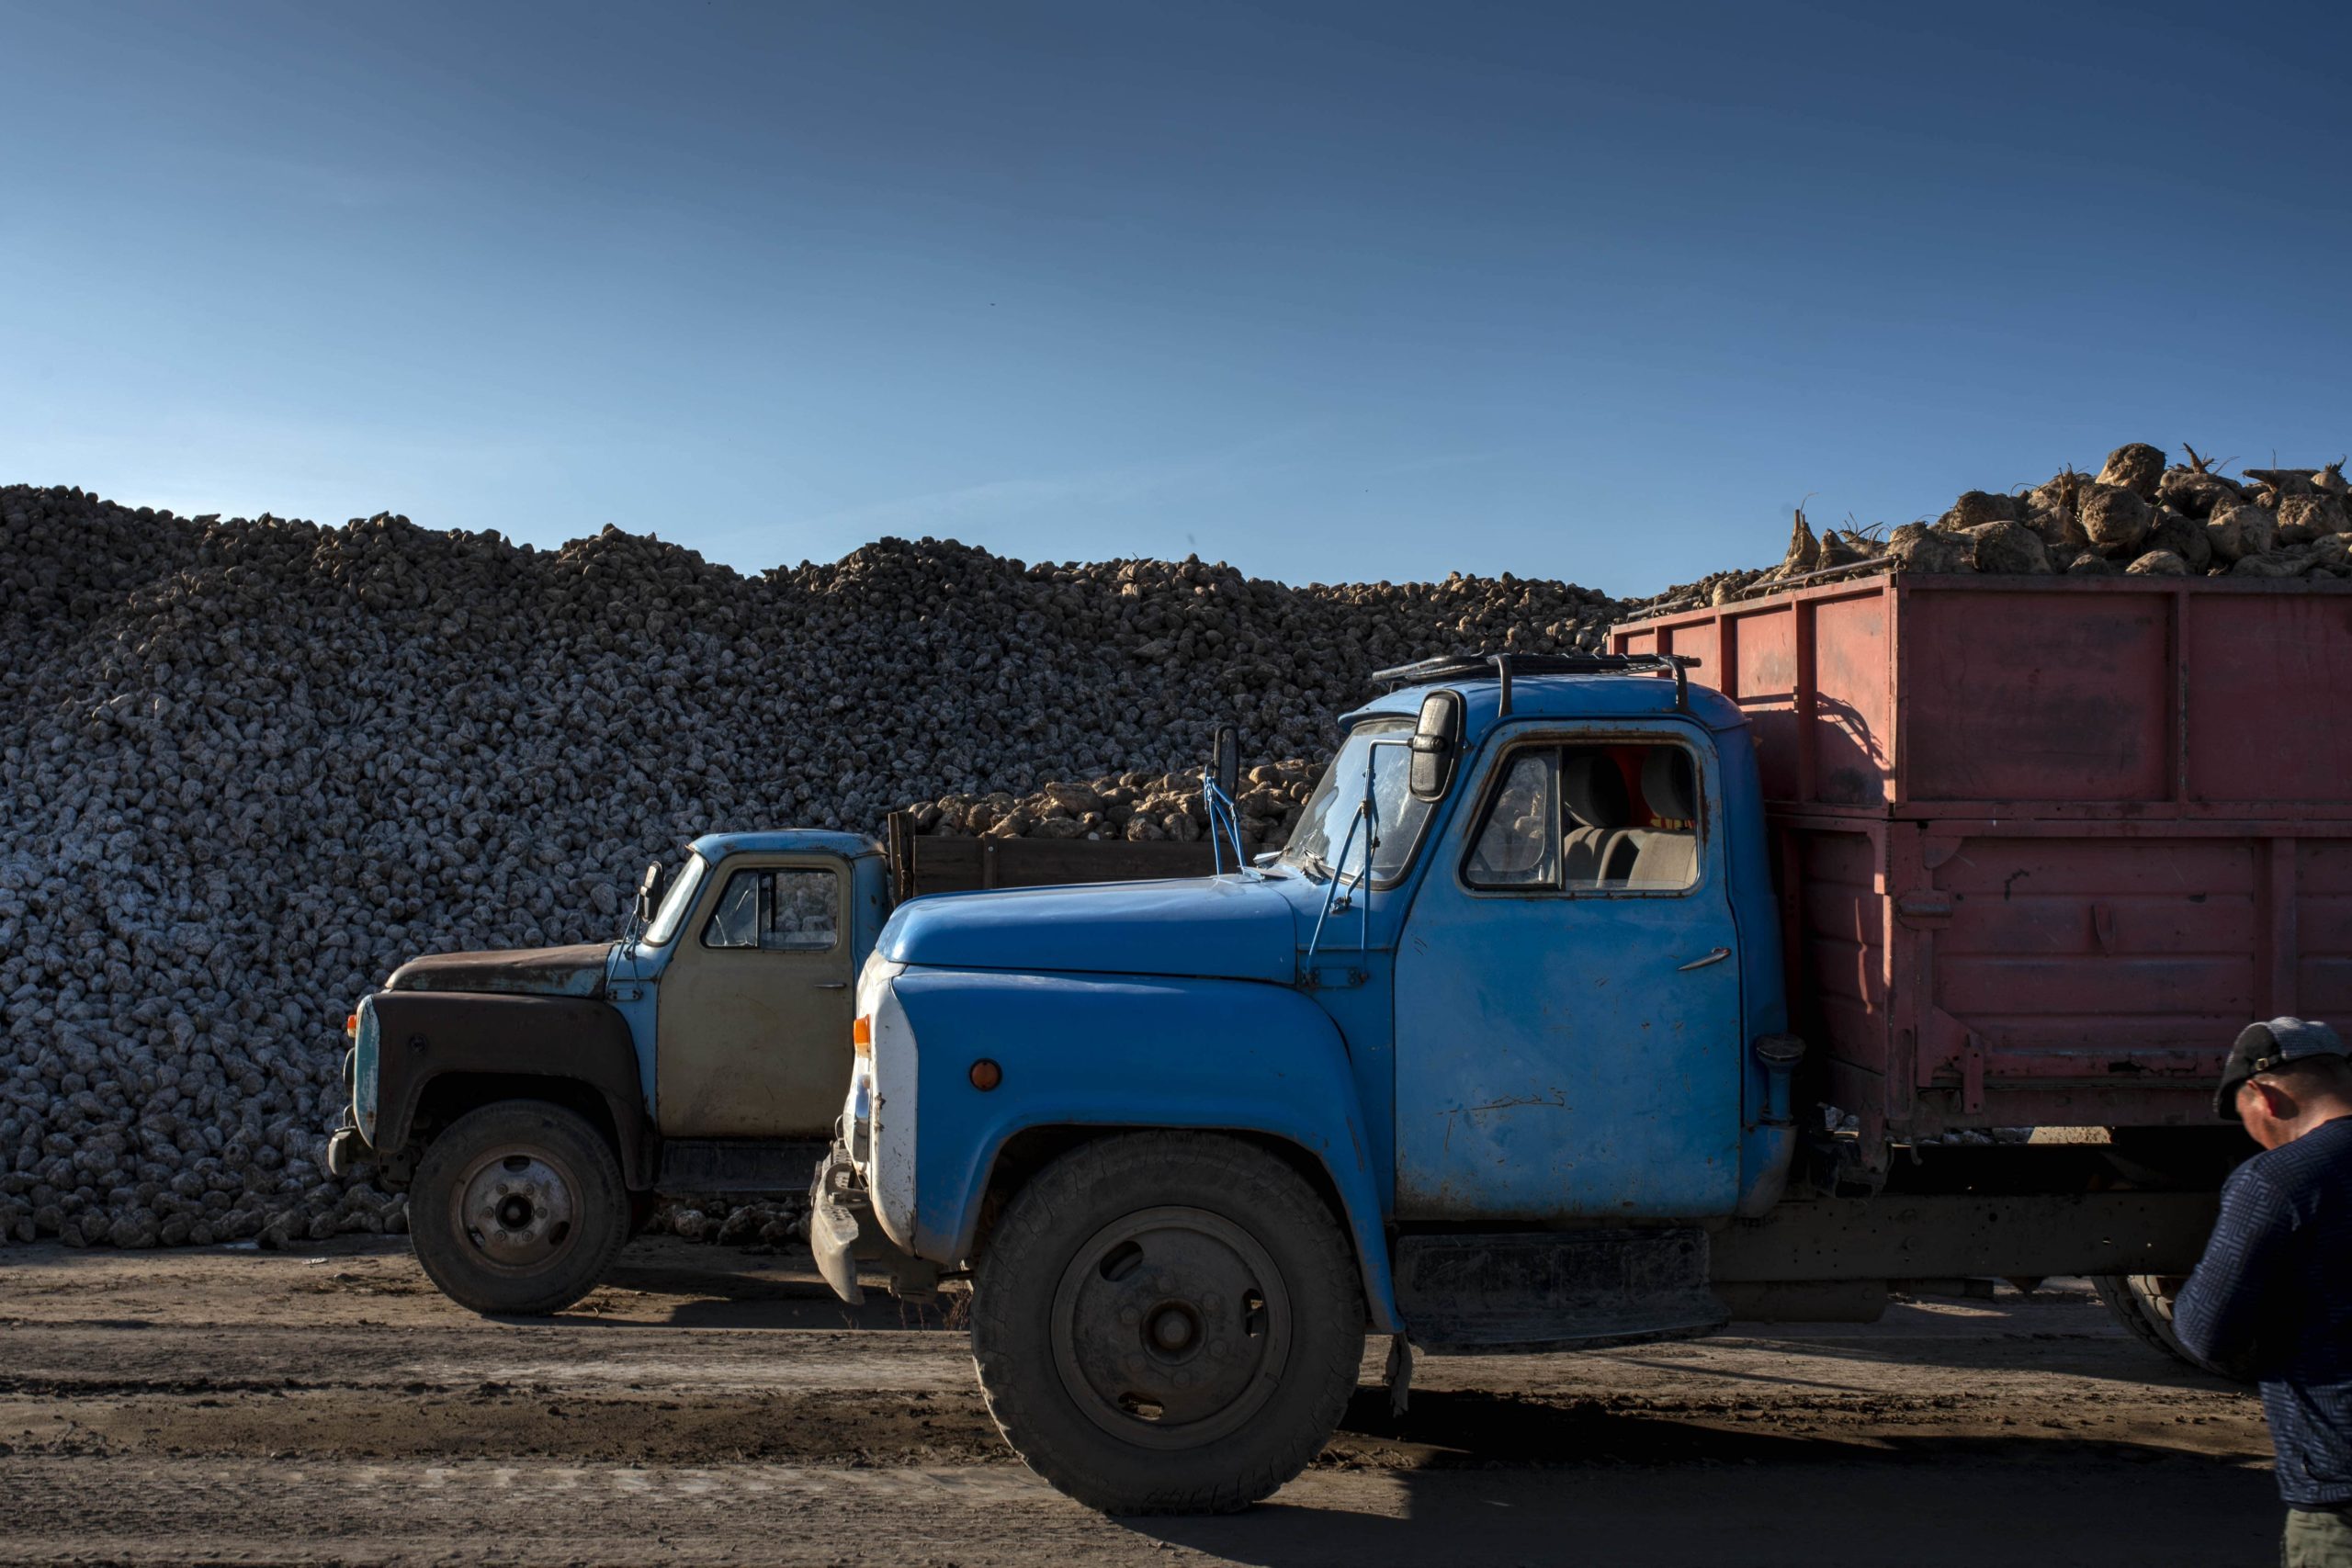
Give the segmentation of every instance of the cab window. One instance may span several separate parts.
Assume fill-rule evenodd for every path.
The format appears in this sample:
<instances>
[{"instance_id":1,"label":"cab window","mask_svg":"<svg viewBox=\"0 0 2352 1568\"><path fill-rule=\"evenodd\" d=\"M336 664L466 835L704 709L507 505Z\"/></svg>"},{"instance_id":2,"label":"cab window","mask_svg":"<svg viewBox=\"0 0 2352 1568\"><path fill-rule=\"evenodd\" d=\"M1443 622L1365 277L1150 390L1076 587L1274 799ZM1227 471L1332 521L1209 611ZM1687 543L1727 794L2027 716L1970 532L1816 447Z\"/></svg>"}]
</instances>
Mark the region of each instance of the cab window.
<instances>
[{"instance_id":1,"label":"cab window","mask_svg":"<svg viewBox=\"0 0 2352 1568\"><path fill-rule=\"evenodd\" d=\"M838 942L838 874L829 870L807 868L752 868L731 874L702 933L703 946L717 949L748 949L802 953L830 951Z\"/></svg>"},{"instance_id":2,"label":"cab window","mask_svg":"<svg viewBox=\"0 0 2352 1568\"><path fill-rule=\"evenodd\" d=\"M1694 758L1687 748L1672 743L1594 742L1526 748L1509 756L1494 779L1461 874L1470 887L1492 891L1627 892L1673 893L1687 889L1698 881L1700 803Z\"/></svg>"},{"instance_id":3,"label":"cab window","mask_svg":"<svg viewBox=\"0 0 2352 1568\"><path fill-rule=\"evenodd\" d=\"M1556 804L1556 750L1521 752L1509 760L1482 829L1475 841L1465 875L1474 886L1492 888L1556 886L1560 815Z\"/></svg>"}]
</instances>

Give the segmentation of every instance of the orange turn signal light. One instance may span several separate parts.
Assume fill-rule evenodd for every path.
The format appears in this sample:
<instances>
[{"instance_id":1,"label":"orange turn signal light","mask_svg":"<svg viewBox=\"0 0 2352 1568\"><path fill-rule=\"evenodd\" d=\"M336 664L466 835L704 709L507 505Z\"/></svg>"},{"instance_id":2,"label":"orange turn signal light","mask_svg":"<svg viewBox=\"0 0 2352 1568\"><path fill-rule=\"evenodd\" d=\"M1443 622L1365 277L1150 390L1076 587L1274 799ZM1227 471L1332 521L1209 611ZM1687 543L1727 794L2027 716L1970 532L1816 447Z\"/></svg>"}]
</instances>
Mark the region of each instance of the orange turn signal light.
<instances>
[{"instance_id":1,"label":"orange turn signal light","mask_svg":"<svg viewBox=\"0 0 2352 1568\"><path fill-rule=\"evenodd\" d=\"M345 1027L346 1037L356 1038L359 1023L359 1015L355 1011L347 1016Z\"/></svg>"},{"instance_id":2,"label":"orange turn signal light","mask_svg":"<svg viewBox=\"0 0 2352 1568\"><path fill-rule=\"evenodd\" d=\"M992 1059L981 1058L971 1064L967 1077L975 1089L984 1092L992 1090L1000 1085L1002 1079L1002 1072L999 1064Z\"/></svg>"},{"instance_id":3,"label":"orange turn signal light","mask_svg":"<svg viewBox=\"0 0 2352 1568\"><path fill-rule=\"evenodd\" d=\"M872 1043L872 1021L870 1016L860 1016L854 1019L853 1029L853 1043L855 1054L862 1055L870 1055Z\"/></svg>"}]
</instances>

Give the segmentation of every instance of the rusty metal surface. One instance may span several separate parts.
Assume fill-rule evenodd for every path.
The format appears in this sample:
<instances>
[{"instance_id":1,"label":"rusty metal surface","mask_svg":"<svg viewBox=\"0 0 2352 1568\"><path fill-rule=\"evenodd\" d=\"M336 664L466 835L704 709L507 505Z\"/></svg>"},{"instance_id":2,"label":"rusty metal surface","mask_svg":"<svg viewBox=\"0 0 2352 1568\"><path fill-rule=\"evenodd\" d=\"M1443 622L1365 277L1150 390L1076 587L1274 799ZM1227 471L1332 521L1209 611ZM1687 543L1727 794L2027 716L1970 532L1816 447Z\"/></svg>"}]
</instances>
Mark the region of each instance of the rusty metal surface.
<instances>
[{"instance_id":1,"label":"rusty metal surface","mask_svg":"<svg viewBox=\"0 0 2352 1568\"><path fill-rule=\"evenodd\" d=\"M1617 651L1697 655L1692 679L1732 696L1762 737L1768 799L1779 807L1879 815L2201 818L2352 817L2352 732L2329 708L2352 682L2352 582L2304 580L1937 577L1903 575L1838 582L1625 625L1611 636Z\"/></svg>"},{"instance_id":2,"label":"rusty metal surface","mask_svg":"<svg viewBox=\"0 0 2352 1568\"><path fill-rule=\"evenodd\" d=\"M602 942L536 949L454 953L419 957L401 965L387 981L386 988L392 991L496 992L530 995L594 997L602 993L610 945Z\"/></svg>"},{"instance_id":3,"label":"rusty metal surface","mask_svg":"<svg viewBox=\"0 0 2352 1568\"><path fill-rule=\"evenodd\" d=\"M2352 999L2352 583L2219 580L2104 581L1900 576L1837 582L1620 627L1619 649L1698 654L1693 678L1732 696L1754 726L1780 863L1795 1018L1826 1049L1813 1066L1815 1093L1860 1116L1865 1145L1968 1126L2204 1122L2211 1076L2244 1021L2281 1012L2340 1013Z\"/></svg>"}]
</instances>

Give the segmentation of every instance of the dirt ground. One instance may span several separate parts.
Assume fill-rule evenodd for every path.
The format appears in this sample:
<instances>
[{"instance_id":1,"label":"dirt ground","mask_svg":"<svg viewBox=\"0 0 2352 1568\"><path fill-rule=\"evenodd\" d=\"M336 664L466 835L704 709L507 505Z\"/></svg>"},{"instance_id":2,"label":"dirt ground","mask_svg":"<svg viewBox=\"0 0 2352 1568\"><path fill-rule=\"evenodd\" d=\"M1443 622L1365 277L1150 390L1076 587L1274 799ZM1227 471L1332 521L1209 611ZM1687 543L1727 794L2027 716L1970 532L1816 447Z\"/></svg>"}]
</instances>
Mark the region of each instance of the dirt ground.
<instances>
[{"instance_id":1,"label":"dirt ground","mask_svg":"<svg viewBox=\"0 0 2352 1568\"><path fill-rule=\"evenodd\" d=\"M888 1562L928 1565L1225 1562L1270 1565L1589 1562L1630 1564L2194 1562L2203 1568L2275 1562L2278 1516L2258 1405L2248 1394L2166 1362L2125 1336L2082 1288L1899 1303L1876 1325L1743 1325L1706 1341L1526 1359L1423 1358L1408 1415L1390 1415L1375 1340L1345 1426L1310 1472L1250 1514L1219 1519L1110 1521L1060 1499L1010 1458L978 1399L961 1332L881 1299L854 1313L831 1301L804 1254L755 1257L661 1238L634 1244L609 1285L559 1319L489 1322L451 1305L424 1281L401 1241L331 1242L284 1254L227 1248L129 1254L43 1247L0 1249L0 1562Z\"/></svg>"}]
</instances>

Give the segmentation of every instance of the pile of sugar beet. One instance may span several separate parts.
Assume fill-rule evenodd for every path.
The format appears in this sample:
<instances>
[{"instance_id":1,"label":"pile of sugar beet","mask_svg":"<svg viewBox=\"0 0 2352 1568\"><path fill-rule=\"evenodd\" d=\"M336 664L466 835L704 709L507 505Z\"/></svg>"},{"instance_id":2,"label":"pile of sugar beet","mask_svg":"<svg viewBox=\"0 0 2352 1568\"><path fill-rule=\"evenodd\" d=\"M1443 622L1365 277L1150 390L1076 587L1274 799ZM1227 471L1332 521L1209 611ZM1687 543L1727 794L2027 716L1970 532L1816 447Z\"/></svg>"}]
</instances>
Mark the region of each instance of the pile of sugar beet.
<instances>
[{"instance_id":1,"label":"pile of sugar beet","mask_svg":"<svg viewBox=\"0 0 2352 1568\"><path fill-rule=\"evenodd\" d=\"M1883 561L1889 570L1931 573L2293 577L2352 577L2352 484L2342 473L2343 460L2312 468L2250 468L2233 480L2210 459L2184 446L2185 462L2170 466L2157 446L2135 442L2114 450L2095 477L2068 468L2041 484L2011 493L1967 491L1937 521L1906 523L1886 534L1856 528L1815 533L1799 509L1786 558L1776 568L1719 573L1662 596L1658 605L1721 602L1814 574Z\"/></svg>"},{"instance_id":2,"label":"pile of sugar beet","mask_svg":"<svg viewBox=\"0 0 2352 1568\"><path fill-rule=\"evenodd\" d=\"M1202 767L1170 773L1131 771L1086 781L1053 782L1023 797L1008 792L955 793L908 808L912 826L918 833L944 836L1196 842L1208 836L1209 819ZM1251 766L1241 772L1234 796L1236 825L1249 851L1285 842L1321 771L1320 761L1295 759Z\"/></svg>"},{"instance_id":3,"label":"pile of sugar beet","mask_svg":"<svg viewBox=\"0 0 2352 1568\"><path fill-rule=\"evenodd\" d=\"M401 960L426 952L594 941L616 934L636 871L707 830L795 825L876 829L902 805L927 833L1195 840L1207 829L1198 775L1218 723L1238 724L1249 766L1238 805L1253 848L1283 839L1348 709L1381 667L1451 651L1595 649L1610 625L1645 609L1730 598L1825 570L2352 576L2340 467L2221 472L2132 445L2092 477L2070 472L2015 495L1969 491L1937 523L1815 535L1800 515L1787 559L1630 603L1555 581L1452 577L1440 583L1284 586L1197 560L1028 565L949 542L884 540L838 561L743 576L673 545L612 529L547 552L381 514L340 527L126 509L74 488L0 487L0 1239L136 1247L402 1229L401 1200L321 1169L322 1134L337 1114L345 1013ZM798 1234L792 1206L703 1203L673 1211L680 1234L769 1244Z\"/></svg>"},{"instance_id":4,"label":"pile of sugar beet","mask_svg":"<svg viewBox=\"0 0 2352 1568\"><path fill-rule=\"evenodd\" d=\"M703 831L790 825L877 829L891 808L924 801L932 828L1184 837L1202 829L1196 774L1219 722L1238 724L1247 759L1317 758L1379 667L1464 648L1589 649L1626 607L1599 592L1555 581L1456 577L1434 583L1284 586L1198 560L1028 565L948 542L885 540L835 562L743 576L673 545L613 530L548 551L381 515L334 528L274 518L183 517L111 504L77 489L0 488L0 1238L136 1247L401 1228L398 1200L322 1171L322 1135L337 1116L345 1013L397 964L419 953L594 941L617 934L635 873ZM1313 768L1260 761L1242 803L1253 827L1279 835ZM684 1230L758 1236L786 1216L741 1206L680 1211Z\"/></svg>"}]
</instances>

